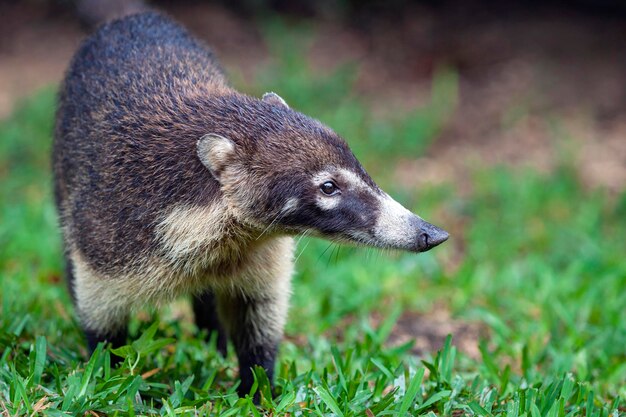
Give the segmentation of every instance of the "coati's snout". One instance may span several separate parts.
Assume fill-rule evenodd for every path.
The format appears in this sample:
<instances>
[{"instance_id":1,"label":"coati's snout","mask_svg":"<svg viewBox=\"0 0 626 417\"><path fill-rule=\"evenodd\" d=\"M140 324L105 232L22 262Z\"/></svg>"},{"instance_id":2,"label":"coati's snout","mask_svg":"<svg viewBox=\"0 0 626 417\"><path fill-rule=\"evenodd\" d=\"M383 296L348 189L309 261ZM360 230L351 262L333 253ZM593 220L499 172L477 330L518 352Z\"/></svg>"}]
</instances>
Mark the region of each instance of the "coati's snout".
<instances>
[{"instance_id":1,"label":"coati's snout","mask_svg":"<svg viewBox=\"0 0 626 417\"><path fill-rule=\"evenodd\" d=\"M440 228L421 219L418 219L416 246L416 252L425 252L446 241L449 237L449 233Z\"/></svg>"},{"instance_id":2,"label":"coati's snout","mask_svg":"<svg viewBox=\"0 0 626 417\"><path fill-rule=\"evenodd\" d=\"M402 250L413 252L425 252L444 242L449 238L449 234L444 230L432 224L427 222L417 215L413 213L394 200L387 194L379 190L370 190L373 197L369 213L364 216L370 216L374 225L365 235L369 238L364 241L364 231L358 231L352 232L356 240L371 246L382 248Z\"/></svg>"}]
</instances>

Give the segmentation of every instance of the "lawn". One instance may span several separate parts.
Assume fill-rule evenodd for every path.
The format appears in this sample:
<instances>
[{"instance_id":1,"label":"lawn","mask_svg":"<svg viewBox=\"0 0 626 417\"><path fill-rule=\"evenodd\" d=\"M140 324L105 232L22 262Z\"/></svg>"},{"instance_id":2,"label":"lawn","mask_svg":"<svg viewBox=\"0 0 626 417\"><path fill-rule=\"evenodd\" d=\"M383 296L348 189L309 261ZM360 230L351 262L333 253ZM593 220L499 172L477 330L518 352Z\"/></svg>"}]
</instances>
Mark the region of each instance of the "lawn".
<instances>
[{"instance_id":1,"label":"lawn","mask_svg":"<svg viewBox=\"0 0 626 417\"><path fill-rule=\"evenodd\" d=\"M406 189L393 182L393 167L400 158L419 157L433 145L457 103L457 80L454 70L443 68L434 76L431 103L397 117L374 116L367 101L352 92L356 65L346 65L322 76L311 72L298 52L307 47L310 35L285 36L285 28L276 22L266 25L265 35L275 60L248 84L234 72L234 82L241 90L258 96L265 91L278 91L292 107L322 120L347 139L357 156L384 189L425 218L452 231L451 240L433 251L418 255L333 246L317 239L300 239L290 316L277 366L276 395L272 396L264 372L257 372L258 389L263 393L260 407L236 396L237 372L234 351L224 358L196 332L184 299L161 311L141 310L130 324L134 343L114 353L101 348L89 357L64 284L60 240L51 194L50 151L55 102L54 87L30 97L12 117L0 123L0 415L293 415L377 416L392 415L613 416L626 415L626 192L618 195L583 187L571 158L566 156L550 174L499 166L477 168L468 173L472 192L461 192L452 184ZM443 308L457 320L480 328L479 355L468 355L456 347L454 333L438 350L421 358L413 355L411 343L388 344L397 320ZM116 354L125 357L121 367L111 367L111 357Z\"/></svg>"}]
</instances>

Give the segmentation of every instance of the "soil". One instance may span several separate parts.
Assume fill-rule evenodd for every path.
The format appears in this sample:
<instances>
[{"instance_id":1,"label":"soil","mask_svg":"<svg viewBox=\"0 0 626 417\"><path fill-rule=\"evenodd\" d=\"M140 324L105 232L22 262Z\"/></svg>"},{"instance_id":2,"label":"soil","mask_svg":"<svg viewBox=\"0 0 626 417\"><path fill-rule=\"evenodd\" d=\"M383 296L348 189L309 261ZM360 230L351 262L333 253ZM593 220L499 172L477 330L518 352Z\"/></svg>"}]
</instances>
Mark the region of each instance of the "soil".
<instances>
[{"instance_id":1,"label":"soil","mask_svg":"<svg viewBox=\"0 0 626 417\"><path fill-rule=\"evenodd\" d=\"M479 339L488 337L488 332L486 328L478 323L453 318L448 310L440 304L427 313L405 312L397 321L387 343L391 346L398 346L408 342L412 343L411 351L415 356L423 357L434 354L443 348L447 336L452 334L452 344L462 353L473 359L479 359L481 355L479 348Z\"/></svg>"},{"instance_id":2,"label":"soil","mask_svg":"<svg viewBox=\"0 0 626 417\"><path fill-rule=\"evenodd\" d=\"M623 193L626 181L626 55L623 50L626 39L626 19L622 16L595 15L574 10L544 8L491 11L459 4L440 8L415 5L400 16L359 16L345 21L326 17L315 21L315 39L308 53L310 65L321 72L347 61L359 63L359 75L355 88L357 93L367 98L378 114L400 112L429 102L432 76L439 67L449 66L459 73L459 103L447 126L425 156L400 160L395 173L398 182L409 188L436 183L453 183L460 192L471 191L470 171L478 167L499 164L549 171L559 163L563 149L573 149L582 180L591 187L604 187L611 193ZM71 11L51 9L27 2L3 3L0 7L0 119L8 116L20 100L43 86L60 82L71 55L86 34ZM238 15L224 7L202 3L170 2L164 8L212 46L227 70L249 80L269 59L269 54L254 20ZM476 342L479 332L468 324L460 323L439 311L427 316L409 314L401 318L391 339L396 342L418 335L416 353L432 351L440 347L448 331L463 335L459 340L467 354L477 355Z\"/></svg>"}]
</instances>

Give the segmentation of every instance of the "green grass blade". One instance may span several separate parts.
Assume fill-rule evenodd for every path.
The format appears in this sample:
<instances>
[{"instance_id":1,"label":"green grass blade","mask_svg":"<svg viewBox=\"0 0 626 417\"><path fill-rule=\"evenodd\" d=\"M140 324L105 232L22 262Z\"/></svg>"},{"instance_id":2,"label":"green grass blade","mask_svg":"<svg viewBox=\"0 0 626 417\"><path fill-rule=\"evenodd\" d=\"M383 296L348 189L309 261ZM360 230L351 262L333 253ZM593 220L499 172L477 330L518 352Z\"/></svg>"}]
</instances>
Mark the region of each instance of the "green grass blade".
<instances>
[{"instance_id":1,"label":"green grass blade","mask_svg":"<svg viewBox=\"0 0 626 417\"><path fill-rule=\"evenodd\" d=\"M419 389L422 383L423 378L425 371L425 367L419 367L416 371L415 375L412 377L408 387L403 398L398 411L398 415L406 415L411 406L416 403L419 393Z\"/></svg>"},{"instance_id":2,"label":"green grass blade","mask_svg":"<svg viewBox=\"0 0 626 417\"><path fill-rule=\"evenodd\" d=\"M314 388L314 390L333 413L339 417L343 417L344 415L338 404L335 399L326 388L321 386Z\"/></svg>"}]
</instances>

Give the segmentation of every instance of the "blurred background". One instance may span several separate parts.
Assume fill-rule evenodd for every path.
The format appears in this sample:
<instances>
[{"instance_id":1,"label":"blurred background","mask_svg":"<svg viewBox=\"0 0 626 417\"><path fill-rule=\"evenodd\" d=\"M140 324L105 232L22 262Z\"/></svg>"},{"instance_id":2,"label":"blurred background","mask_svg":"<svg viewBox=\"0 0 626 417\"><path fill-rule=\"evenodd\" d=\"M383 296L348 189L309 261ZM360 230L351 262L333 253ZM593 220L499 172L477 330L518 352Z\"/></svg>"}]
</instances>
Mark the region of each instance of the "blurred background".
<instances>
[{"instance_id":1,"label":"blurred background","mask_svg":"<svg viewBox=\"0 0 626 417\"><path fill-rule=\"evenodd\" d=\"M188 1L164 1L145 4L138 0L47 0L3 1L0 7L0 118L5 118L20 99L46 85L58 83L74 50L95 23L151 6L171 14L213 47L237 85L244 86L272 63L273 51L267 41L268 19L280 18L288 38L306 34L305 48L295 39L290 42L305 61L304 66L318 77L348 64L354 67L348 94L357 94L377 113L394 114L426 104L431 98L433 77L443 71L453 71L455 79L445 123L438 126L437 140L428 153L428 161L403 161L398 168L398 182L454 180L458 185L466 177L463 167L468 161L527 165L546 171L555 166L554 132L557 128L577 142L579 165L584 182L617 190L626 183L626 51L626 5L620 1L421 1L312 1L249 0L214 2ZM288 32L292 25L300 26L294 35Z\"/></svg>"},{"instance_id":2,"label":"blurred background","mask_svg":"<svg viewBox=\"0 0 626 417\"><path fill-rule=\"evenodd\" d=\"M37 336L46 335L52 353L48 361L79 367L87 354L63 284L61 247L50 190L49 156L57 88L74 50L98 22L150 7L166 11L213 48L237 90L259 97L266 91L278 92L293 108L321 120L343 136L375 180L394 197L426 219L451 231L451 239L436 250L417 256L335 246L310 238L299 241L293 299L279 376L306 391L312 374L335 379L337 370L328 354L331 345L337 346L334 355L353 357L354 380L382 381L395 386L403 362L434 355L449 333L460 354L454 369L461 374L454 381L459 403L505 404L533 385L546 390L545 412L552 408L551 380L560 387L572 377L580 383L578 400L587 404L587 415L618 409L619 398L626 402L626 43L626 3L617 0L537 1L322 1L250 0L209 2L193 1L3 0L0 4L0 303L0 344L14 347L0 361L13 360L15 374L29 375L28 355ZM176 357L146 359L145 371L167 360L177 364L158 376L164 384L193 370L205 380L206 351L192 342L194 332L188 305L183 302L164 312L159 334L178 338ZM438 376L423 388L424 397L450 386L453 380ZM355 365L371 357L385 366L386 373ZM130 331L136 335L150 316L139 315ZM228 366L209 356L229 382ZM168 389L154 385L154 398L169 394ZM348 395L351 409L363 411ZM0 384L12 378L0 372Z\"/></svg>"}]
</instances>

